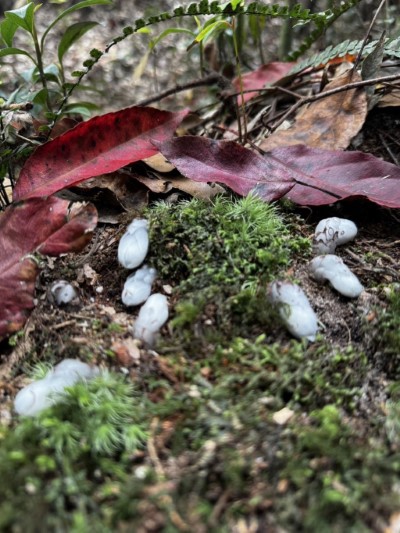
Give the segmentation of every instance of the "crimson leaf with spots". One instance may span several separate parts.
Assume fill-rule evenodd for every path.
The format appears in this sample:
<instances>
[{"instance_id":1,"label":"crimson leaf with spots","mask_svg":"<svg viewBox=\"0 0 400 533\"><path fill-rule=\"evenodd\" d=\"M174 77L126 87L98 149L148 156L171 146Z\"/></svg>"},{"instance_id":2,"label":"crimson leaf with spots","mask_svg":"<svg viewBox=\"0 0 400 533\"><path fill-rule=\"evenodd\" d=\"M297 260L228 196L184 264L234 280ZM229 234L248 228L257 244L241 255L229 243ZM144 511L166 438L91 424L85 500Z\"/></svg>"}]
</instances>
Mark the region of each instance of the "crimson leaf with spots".
<instances>
[{"instance_id":1,"label":"crimson leaf with spots","mask_svg":"<svg viewBox=\"0 0 400 533\"><path fill-rule=\"evenodd\" d=\"M49 196L63 189L77 184L91 177L115 171L126 165L151 156L159 152L153 143L164 141L171 137L188 111L173 113L149 107L133 107L95 117L78 125L60 136L39 147L24 165L13 193L13 199L18 200L36 197Z\"/></svg>"},{"instance_id":2,"label":"crimson leaf with spots","mask_svg":"<svg viewBox=\"0 0 400 533\"><path fill-rule=\"evenodd\" d=\"M64 253L80 251L90 240L97 223L97 212L93 205L87 204L68 210L69 202L56 198L36 198L14 204L8 207L0 216L0 292L1 296L0 317L0 339L17 331L23 326L34 306L35 281L39 271L38 261L32 254L44 254L54 256Z\"/></svg>"}]
</instances>

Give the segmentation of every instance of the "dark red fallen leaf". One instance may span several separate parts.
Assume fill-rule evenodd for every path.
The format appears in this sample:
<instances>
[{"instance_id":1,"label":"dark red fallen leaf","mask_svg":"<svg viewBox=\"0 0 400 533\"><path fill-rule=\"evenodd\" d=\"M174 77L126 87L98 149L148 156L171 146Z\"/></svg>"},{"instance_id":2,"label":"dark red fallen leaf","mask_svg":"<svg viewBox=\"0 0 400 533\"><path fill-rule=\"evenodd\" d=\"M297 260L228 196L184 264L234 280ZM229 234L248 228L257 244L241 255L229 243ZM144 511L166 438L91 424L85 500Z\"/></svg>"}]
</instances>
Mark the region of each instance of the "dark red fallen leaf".
<instances>
[{"instance_id":1,"label":"dark red fallen leaf","mask_svg":"<svg viewBox=\"0 0 400 533\"><path fill-rule=\"evenodd\" d=\"M283 196L301 205L327 205L346 198L363 197L385 207L400 207L400 169L396 166L361 152L348 152L319 149L298 145L276 149L262 156L231 141L215 141L202 137L182 136L158 145L160 150L178 169L186 177L195 181L223 183L239 194L245 195L252 191L268 202Z\"/></svg>"},{"instance_id":2,"label":"dark red fallen leaf","mask_svg":"<svg viewBox=\"0 0 400 533\"><path fill-rule=\"evenodd\" d=\"M29 254L38 253L56 256L62 253L81 250L90 240L97 221L97 211L91 204L82 205L68 213L69 202L53 197L47 199L32 199L11 205L0 216L0 290L1 297L0 318L0 339L16 331L22 327L34 305L33 299L38 268L37 261Z\"/></svg>"},{"instance_id":3,"label":"dark red fallen leaf","mask_svg":"<svg viewBox=\"0 0 400 533\"><path fill-rule=\"evenodd\" d=\"M242 75L242 84L244 92L255 88L255 92L249 92L244 94L244 98L245 102L257 96L259 90L263 88L268 84L275 83L283 77L287 75L295 63L287 62L270 62L270 63L263 65L256 70ZM240 91L240 80L237 76L232 83L238 93Z\"/></svg>"},{"instance_id":4,"label":"dark red fallen leaf","mask_svg":"<svg viewBox=\"0 0 400 533\"><path fill-rule=\"evenodd\" d=\"M302 145L293 146L275 149L265 155L266 158L273 157L290 170L299 171L310 177L307 185L315 184L327 193L297 183L286 195L287 198L300 205L323 205L332 203L332 197L328 191L342 191L342 198L357 197L363 197L381 206L391 208L400 208L400 167L359 151L350 151L328 150L313 148Z\"/></svg>"},{"instance_id":5,"label":"dark red fallen leaf","mask_svg":"<svg viewBox=\"0 0 400 533\"><path fill-rule=\"evenodd\" d=\"M172 113L149 107L133 107L96 117L77 125L71 130L39 147L24 165L13 193L14 200L47 196L94 176L112 172L128 164L151 156L158 152L152 141L163 141L172 136L176 128L187 113L187 111Z\"/></svg>"},{"instance_id":6,"label":"dark red fallen leaf","mask_svg":"<svg viewBox=\"0 0 400 533\"><path fill-rule=\"evenodd\" d=\"M294 185L292 178L279 170L273 174L269 173L271 165L260 155L232 141L215 141L204 137L190 136L181 136L157 145L162 153L185 176L195 181L204 182L217 182L225 184L240 195L246 195L260 183L266 184L266 188L258 193L267 201L276 200L288 192Z\"/></svg>"}]
</instances>

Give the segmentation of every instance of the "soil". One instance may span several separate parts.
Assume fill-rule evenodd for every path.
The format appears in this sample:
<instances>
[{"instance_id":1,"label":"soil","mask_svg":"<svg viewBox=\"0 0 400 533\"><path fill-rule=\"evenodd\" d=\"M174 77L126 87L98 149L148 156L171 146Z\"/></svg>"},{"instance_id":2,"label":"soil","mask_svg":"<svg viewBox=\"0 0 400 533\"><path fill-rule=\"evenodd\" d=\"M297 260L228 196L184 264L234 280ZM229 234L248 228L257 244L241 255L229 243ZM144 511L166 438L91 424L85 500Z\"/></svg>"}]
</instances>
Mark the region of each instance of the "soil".
<instances>
[{"instance_id":1,"label":"soil","mask_svg":"<svg viewBox=\"0 0 400 533\"><path fill-rule=\"evenodd\" d=\"M279 209L295 222L297 232L311 241L316 223L327 215L352 219L360 230L354 241L338 249L338 253L366 288L358 299L350 300L339 295L328 286L319 284L310 277L304 252L293 256L290 265L282 276L296 279L307 295L320 320L321 336L314 345L298 344L297 350L316 362L311 374L306 377L307 367L299 379L309 381L311 401L305 399L306 386L302 386L303 398L296 396L298 389L290 386L271 397L272 386L263 393L261 384L253 385L258 404L272 405L266 422L258 420L248 427L240 416L226 429L206 433L198 448L189 445L207 424L205 413L214 404L215 412L209 417L224 417L218 410L225 404L197 392L201 378L212 387L219 385L221 369L211 368L210 357L219 352L218 344L197 340L215 319L214 301L210 301L190 332L194 345L201 347L196 354L177 341L177 329L171 325L178 314L179 280L161 277L156 282L152 292L162 292L169 297L170 320L162 329L160 342L152 349L132 339L132 328L138 309L127 309L119 298L127 274L117 261L118 242L128 222L157 200L178 202L189 197L174 189L162 195L145 191L139 190L134 209L125 211L117 201L110 222L100 222L89 246L79 254L44 260L36 291L37 304L22 332L0 346L0 423L7 428L19 424L11 408L16 392L31 380L27 376L29 368L40 362L55 364L64 358L78 358L126 376L148 400L160 406L167 404L168 390L178 397L185 391L187 398L199 396L200 407L196 413L186 412L180 403L176 411L152 419L148 447L132 459L132 472L141 465L155 470L153 481L131 493L139 500L137 513L120 520L114 530L143 532L160 531L232 531L236 532L329 531L398 531L398 485L382 475L382 484L373 479L370 485L387 491L393 503L385 507L367 492L368 477L361 473L373 467L358 457L350 465L322 444L305 444L307 431L322 429L313 417L316 411L335 404L341 417L336 426L344 430L333 446L343 454L358 446L365 451L379 443L383 461L388 461L394 477L398 473L390 461L399 451L398 440L389 441L384 429L388 401L396 401L389 391L400 379L399 359L400 346L387 348L384 333L384 324L390 310L389 292L399 290L400 228L398 211L376 207L369 202L353 201L315 209L279 205ZM399 109L391 108L371 111L357 142L357 149L396 163L400 160ZM96 74L119 87L118 96L110 107L130 102L131 81L125 72L131 70L120 61L115 69L105 67ZM346 387L350 377L356 391L352 405L338 394L340 377L322 373L324 383L317 381L316 368L327 364L327 359L341 356L346 362L340 367ZM49 299L49 286L60 279L67 280L78 289L79 303L59 307ZM283 326L279 323L267 332L266 344L277 345L282 357L294 346ZM247 372L246 363L226 360L224 374L232 373L232 397L242 394L237 374ZM354 484L344 485L354 468L365 493L366 503L359 508ZM271 423L271 416L284 406L294 410L296 422ZM161 85L175 83L187 65L183 63L172 80L171 69L157 67ZM256 321L249 331L247 342L256 344L256 339L266 331ZM136 8L146 8L146 2L134 2L123 19L137 18ZM314 475L302 471L303 481L296 481L294 470L305 462ZM112 31L123 22L115 15L106 22ZM338 500L323 500L328 483ZM154 243L147 261L160 263ZM148 91L148 78L144 75L139 85L143 94ZM236 461L227 462L230 450ZM326 392L331 378L333 383L331 392ZM122 47L116 54L129 54ZM370 470L377 479L380 471ZM106 206L100 201L100 214ZM236 464L242 458L244 466Z\"/></svg>"}]
</instances>

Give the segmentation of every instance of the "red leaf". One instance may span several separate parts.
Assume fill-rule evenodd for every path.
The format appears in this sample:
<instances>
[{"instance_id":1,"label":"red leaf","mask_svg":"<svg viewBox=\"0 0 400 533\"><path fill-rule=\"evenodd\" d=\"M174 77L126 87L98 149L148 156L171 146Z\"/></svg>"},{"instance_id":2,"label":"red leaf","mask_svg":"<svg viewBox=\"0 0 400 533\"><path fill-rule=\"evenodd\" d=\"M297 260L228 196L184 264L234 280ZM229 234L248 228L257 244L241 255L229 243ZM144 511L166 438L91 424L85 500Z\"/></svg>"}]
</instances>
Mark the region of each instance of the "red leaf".
<instances>
[{"instance_id":1,"label":"red leaf","mask_svg":"<svg viewBox=\"0 0 400 533\"><path fill-rule=\"evenodd\" d=\"M160 150L176 167L183 175L195 181L204 182L218 182L223 183L239 194L246 195L260 183L265 184L265 189L257 191L259 195L267 201L271 201L281 197L293 187L294 183L290 175L284 174L277 167L274 174L270 174L271 164L261 156L232 141L215 141L204 137L188 136L182 136L157 145Z\"/></svg>"},{"instance_id":2,"label":"red leaf","mask_svg":"<svg viewBox=\"0 0 400 533\"><path fill-rule=\"evenodd\" d=\"M366 197L371 201L382 206L392 208L400 208L400 168L393 164L381 160L371 155L356 151L347 152L312 148L302 145L293 146L275 149L265 155L266 158L272 157L287 167L288 171L301 172L308 177L307 181L308 185L316 185L327 193L297 183L286 195L287 198L300 205L325 205L333 202L332 197L329 192L340 192L342 198L357 197Z\"/></svg>"},{"instance_id":3,"label":"red leaf","mask_svg":"<svg viewBox=\"0 0 400 533\"><path fill-rule=\"evenodd\" d=\"M283 196L301 205L327 205L346 198L357 197L364 197L382 206L396 208L400 208L400 170L397 166L361 152L349 152L325 150L298 145L274 149L263 157L231 141L215 141L202 137L183 136L166 142L159 145L161 151L178 169L186 177L195 181L209 182L213 181L223 183L239 194L246 195L251 191L267 201L272 201Z\"/></svg>"},{"instance_id":4,"label":"red leaf","mask_svg":"<svg viewBox=\"0 0 400 533\"><path fill-rule=\"evenodd\" d=\"M36 252L45 253L49 255L58 255L62 253L81 250L90 239L97 222L97 214L95 208L90 204L84 205L68 214L68 208L69 202L53 197L46 199L31 199L8 207L0 216L0 247L2 251L0 259L0 291L2 303L0 310L0 339L22 327L29 315L30 310L34 307L33 298L38 267L36 261L27 255Z\"/></svg>"},{"instance_id":5,"label":"red leaf","mask_svg":"<svg viewBox=\"0 0 400 533\"><path fill-rule=\"evenodd\" d=\"M51 195L58 191L76 184L91 177L112 172L130 163L154 155L157 151L152 142L169 139L188 111L172 113L149 107L132 107L123 110L96 117L78 125L55 139L39 147L26 162L21 172L13 194L14 200Z\"/></svg>"},{"instance_id":6,"label":"red leaf","mask_svg":"<svg viewBox=\"0 0 400 533\"><path fill-rule=\"evenodd\" d=\"M287 75L295 63L287 62L270 62L270 63L263 65L256 70L245 74L242 77L243 91L254 89L258 91L243 94L245 102L257 96L259 90L263 88L268 84L275 83L283 77ZM232 84L239 93L240 91L240 80L238 77L233 80Z\"/></svg>"}]
</instances>

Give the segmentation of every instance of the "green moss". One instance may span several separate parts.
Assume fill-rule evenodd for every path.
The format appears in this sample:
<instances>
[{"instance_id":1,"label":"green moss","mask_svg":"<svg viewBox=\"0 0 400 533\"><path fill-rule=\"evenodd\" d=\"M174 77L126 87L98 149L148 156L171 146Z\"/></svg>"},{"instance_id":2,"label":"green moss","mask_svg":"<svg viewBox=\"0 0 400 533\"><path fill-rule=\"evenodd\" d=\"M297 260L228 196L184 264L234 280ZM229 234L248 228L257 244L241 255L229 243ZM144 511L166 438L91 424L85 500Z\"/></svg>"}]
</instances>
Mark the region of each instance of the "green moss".
<instances>
[{"instance_id":1,"label":"green moss","mask_svg":"<svg viewBox=\"0 0 400 533\"><path fill-rule=\"evenodd\" d=\"M298 258L310 252L310 241L294 232L294 222L281 215L275 206L267 204L256 197L249 196L242 199L234 200L218 196L213 203L195 200L172 205L160 204L149 211L152 244L149 260L164 280L175 285L175 294L179 302L175 307L171 325L174 329L174 338L166 341L177 350L190 351L196 357L205 355L201 347L225 344L227 339L240 335L258 335L271 323L274 314L266 300L266 283L284 273L289 266L294 255Z\"/></svg>"},{"instance_id":2,"label":"green moss","mask_svg":"<svg viewBox=\"0 0 400 533\"><path fill-rule=\"evenodd\" d=\"M292 447L285 443L286 451L282 458L287 462L282 472L291 482L296 490L295 495L296 505L304 509L303 524L307 531L368 531L372 529L368 516L372 509L378 512L388 512L396 508L400 500L394 489L400 467L399 456L390 452L384 440L366 438L356 430L335 406L327 405L325 407L310 414L310 424L294 427L292 431ZM370 424L380 424L377 419L371 419Z\"/></svg>"},{"instance_id":3,"label":"green moss","mask_svg":"<svg viewBox=\"0 0 400 533\"><path fill-rule=\"evenodd\" d=\"M132 386L116 375L105 373L88 383L81 382L67 389L64 399L35 418L22 418L15 428L1 428L0 465L0 529L18 528L28 532L39 529L64 531L69 529L80 513L81 517L93 515L95 520L103 515L100 498L95 498L99 483L106 483L109 478L122 482L126 476L126 469L132 456L146 439L139 400L133 392Z\"/></svg>"},{"instance_id":4,"label":"green moss","mask_svg":"<svg viewBox=\"0 0 400 533\"><path fill-rule=\"evenodd\" d=\"M172 284L171 319L157 348L167 372L158 372L154 352L144 352L140 368L134 370L144 395L140 401L121 378L109 377L89 385L80 384L71 389L65 401L34 420L23 420L13 428L2 430L0 453L0 477L7 480L0 489L0 528L17 527L28 530L32 523L54 530L83 531L138 530L149 521L155 531L186 530L220 532L235 531L244 520L262 531L275 530L329 532L377 530L400 504L396 482L400 471L400 381L393 381L388 388L390 400L386 402L385 375L376 372L377 355L368 347L368 357L353 345L339 346L319 336L313 344L286 339L277 325L275 314L266 301L266 284L288 270L292 262L309 254L310 241L300 237L303 227L293 218L253 197L238 200L217 198L212 204L196 200L168 206L162 203L150 209L151 251L147 261L159 271L160 283ZM400 297L394 288L380 326L380 343L393 379L397 379ZM123 333L118 324L97 323L91 340L101 339L100 334ZM274 414L286 406L294 413L286 424L277 424ZM151 426L147 450L135 452L145 438L144 426Z\"/></svg>"},{"instance_id":5,"label":"green moss","mask_svg":"<svg viewBox=\"0 0 400 533\"><path fill-rule=\"evenodd\" d=\"M161 203L149 211L152 248L155 252L150 256L162 277L179 284L180 295L217 287L225 288L231 285L236 292L246 288L256 288L260 281L267 281L289 265L291 254L310 250L309 240L301 237L294 237L290 231L290 223L279 214L277 208L255 197L249 196L238 201L218 196L213 203L195 200L172 205Z\"/></svg>"},{"instance_id":6,"label":"green moss","mask_svg":"<svg viewBox=\"0 0 400 533\"><path fill-rule=\"evenodd\" d=\"M387 353L400 354L400 286L393 286L388 295L388 306L381 320L381 329L383 337L382 342L382 347Z\"/></svg>"}]
</instances>

